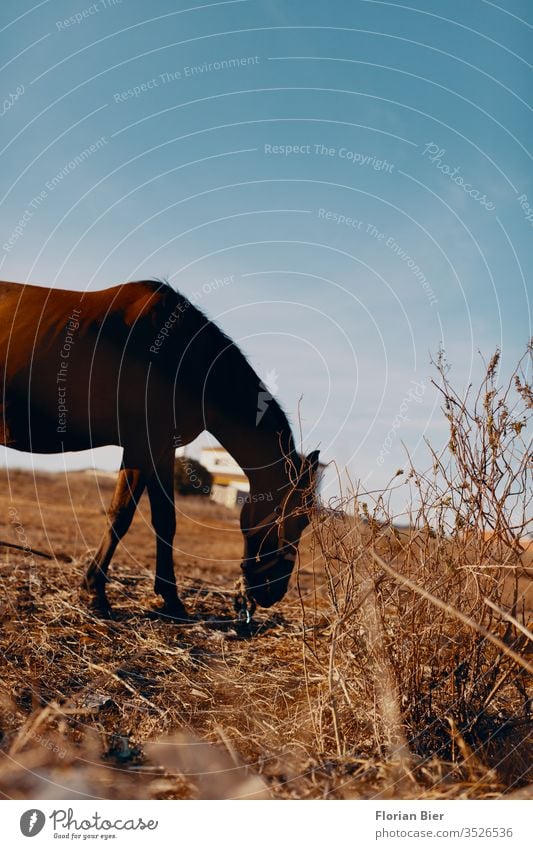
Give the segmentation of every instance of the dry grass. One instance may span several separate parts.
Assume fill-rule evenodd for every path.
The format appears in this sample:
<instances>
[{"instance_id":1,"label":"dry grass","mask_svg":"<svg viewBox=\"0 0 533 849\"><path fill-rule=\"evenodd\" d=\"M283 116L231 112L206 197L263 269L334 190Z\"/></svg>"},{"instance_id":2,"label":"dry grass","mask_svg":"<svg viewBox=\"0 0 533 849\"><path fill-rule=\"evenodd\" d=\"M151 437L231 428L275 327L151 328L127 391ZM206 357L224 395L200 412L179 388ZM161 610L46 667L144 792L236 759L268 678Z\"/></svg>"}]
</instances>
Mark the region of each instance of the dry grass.
<instances>
[{"instance_id":1,"label":"dry grass","mask_svg":"<svg viewBox=\"0 0 533 849\"><path fill-rule=\"evenodd\" d=\"M450 387L442 358L437 370L452 439L423 475L408 466L386 491L373 498L355 488L332 509L319 510L302 546L299 570L286 600L276 610L256 613L253 631L244 630L233 620L232 585L237 577L241 543L237 514L198 499L179 499L176 562L184 599L197 619L187 627L170 624L151 612L154 544L145 503L112 564L110 592L116 619L100 622L77 600L86 552L97 543L113 482L85 474L4 476L2 538L56 554L50 563L14 549L1 550L2 618L0 637L2 655L0 793L9 798L425 798L491 798L514 793L530 796L531 768L531 567L533 553L521 544L531 518L531 459L527 436L533 402L521 368L507 389L497 391L497 359L488 364L486 380L476 397L460 399ZM394 528L387 499L395 486L413 490L405 529Z\"/></svg>"}]
</instances>

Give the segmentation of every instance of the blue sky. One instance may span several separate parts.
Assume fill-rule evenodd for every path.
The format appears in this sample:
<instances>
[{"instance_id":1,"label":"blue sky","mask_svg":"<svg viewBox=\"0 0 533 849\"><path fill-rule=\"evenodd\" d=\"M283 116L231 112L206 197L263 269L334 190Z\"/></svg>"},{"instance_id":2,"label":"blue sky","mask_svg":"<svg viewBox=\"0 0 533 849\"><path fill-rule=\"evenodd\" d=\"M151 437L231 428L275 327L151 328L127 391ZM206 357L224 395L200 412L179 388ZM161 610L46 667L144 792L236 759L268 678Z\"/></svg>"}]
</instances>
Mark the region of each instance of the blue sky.
<instances>
[{"instance_id":1,"label":"blue sky","mask_svg":"<svg viewBox=\"0 0 533 849\"><path fill-rule=\"evenodd\" d=\"M425 436L440 445L447 435L431 379L430 359L443 343L458 387L479 374L481 359L500 345L504 372L515 364L531 335L530 282L532 263L533 191L530 153L533 15L526 0L418 1L418 5L360 0L325 2L239 0L215 3L124 0L23 3L8 1L0 9L1 68L0 277L65 288L94 289L130 279L165 275L237 340L297 424L299 407L305 447L321 446L324 456L372 488L382 485L405 460L402 440L423 465ZM4 463L42 468L117 463L117 451L67 458L28 457L6 450ZM329 475L324 495L336 493L335 475Z\"/></svg>"}]
</instances>

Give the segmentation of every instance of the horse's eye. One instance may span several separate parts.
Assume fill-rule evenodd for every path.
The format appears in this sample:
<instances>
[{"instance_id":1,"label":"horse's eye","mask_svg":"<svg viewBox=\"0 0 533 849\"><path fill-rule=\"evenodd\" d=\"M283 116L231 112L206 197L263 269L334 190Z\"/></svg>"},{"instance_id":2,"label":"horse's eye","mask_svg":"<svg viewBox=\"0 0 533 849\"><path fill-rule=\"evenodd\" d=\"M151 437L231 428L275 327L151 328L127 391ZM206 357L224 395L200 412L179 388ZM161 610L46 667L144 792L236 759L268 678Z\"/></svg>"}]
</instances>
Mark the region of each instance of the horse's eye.
<instances>
[{"instance_id":1,"label":"horse's eye","mask_svg":"<svg viewBox=\"0 0 533 849\"><path fill-rule=\"evenodd\" d=\"M281 511L281 507L280 506L276 506L274 509L274 513L277 515L280 515Z\"/></svg>"}]
</instances>

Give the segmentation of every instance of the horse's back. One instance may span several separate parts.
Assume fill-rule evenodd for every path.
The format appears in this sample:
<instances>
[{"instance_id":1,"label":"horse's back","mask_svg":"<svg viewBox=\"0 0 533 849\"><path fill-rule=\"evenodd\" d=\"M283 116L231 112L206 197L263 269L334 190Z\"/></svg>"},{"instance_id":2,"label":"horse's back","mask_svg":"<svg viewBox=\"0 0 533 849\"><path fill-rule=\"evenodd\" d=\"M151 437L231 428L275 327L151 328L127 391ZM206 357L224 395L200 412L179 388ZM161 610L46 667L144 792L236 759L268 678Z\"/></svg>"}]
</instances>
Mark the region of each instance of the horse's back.
<instances>
[{"instance_id":1,"label":"horse's back","mask_svg":"<svg viewBox=\"0 0 533 849\"><path fill-rule=\"evenodd\" d=\"M150 347L166 309L165 302L175 294L171 288L155 280L120 285L91 293L4 282L0 283L0 365L3 377L2 441L12 447L40 452L79 450L95 445L122 444L123 431L130 427L129 420L134 416L150 371Z\"/></svg>"}]
</instances>

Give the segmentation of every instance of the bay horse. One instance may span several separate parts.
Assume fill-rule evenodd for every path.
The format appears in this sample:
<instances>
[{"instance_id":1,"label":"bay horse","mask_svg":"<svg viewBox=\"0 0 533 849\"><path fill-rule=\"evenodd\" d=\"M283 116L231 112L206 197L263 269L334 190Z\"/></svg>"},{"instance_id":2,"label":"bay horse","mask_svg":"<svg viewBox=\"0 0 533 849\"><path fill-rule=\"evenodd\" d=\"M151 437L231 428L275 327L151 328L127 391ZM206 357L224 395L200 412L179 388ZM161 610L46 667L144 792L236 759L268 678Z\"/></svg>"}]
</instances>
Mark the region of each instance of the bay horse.
<instances>
[{"instance_id":1,"label":"bay horse","mask_svg":"<svg viewBox=\"0 0 533 849\"><path fill-rule=\"evenodd\" d=\"M142 280L88 293L7 282L0 283L0 361L2 372L0 443L21 451L49 454L113 445L123 447L122 461L108 515L105 533L84 577L83 590L91 605L103 615L111 614L106 594L107 571L116 547L128 530L141 494L147 489L156 541L155 593L163 598L163 613L180 620L188 617L177 591L173 560L173 543L176 527L174 496L175 447L188 444L206 429L232 454L250 480L250 494L241 511L240 525L244 540L241 592L235 603L248 618L256 604L267 608L285 596L302 532L309 523L319 451L299 457L289 423L278 402L269 393L237 345L185 297L163 280Z\"/></svg>"}]
</instances>

